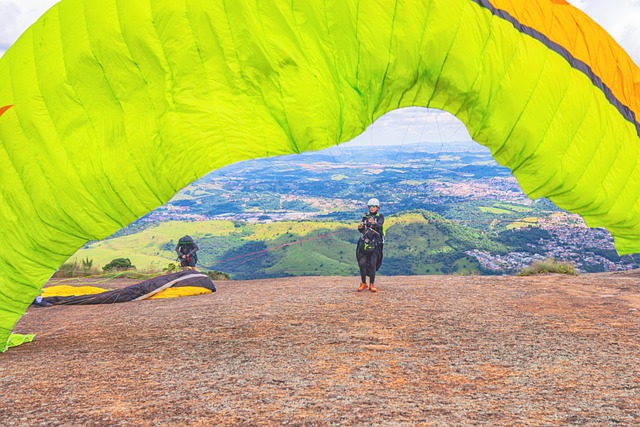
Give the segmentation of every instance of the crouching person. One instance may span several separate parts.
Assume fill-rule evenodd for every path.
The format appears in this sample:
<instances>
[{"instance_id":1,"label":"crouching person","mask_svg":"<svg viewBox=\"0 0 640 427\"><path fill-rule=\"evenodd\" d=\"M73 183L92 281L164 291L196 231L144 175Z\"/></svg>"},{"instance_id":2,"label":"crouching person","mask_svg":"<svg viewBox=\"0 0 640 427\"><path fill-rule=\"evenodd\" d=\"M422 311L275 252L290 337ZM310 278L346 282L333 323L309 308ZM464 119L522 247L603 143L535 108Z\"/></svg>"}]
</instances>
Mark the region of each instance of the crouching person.
<instances>
[{"instance_id":1,"label":"crouching person","mask_svg":"<svg viewBox=\"0 0 640 427\"><path fill-rule=\"evenodd\" d=\"M196 263L197 265L197 252L199 248L193 239L193 238L188 235L184 235L179 241L175 249L178 255L178 258L183 271L190 269L197 272Z\"/></svg>"}]
</instances>

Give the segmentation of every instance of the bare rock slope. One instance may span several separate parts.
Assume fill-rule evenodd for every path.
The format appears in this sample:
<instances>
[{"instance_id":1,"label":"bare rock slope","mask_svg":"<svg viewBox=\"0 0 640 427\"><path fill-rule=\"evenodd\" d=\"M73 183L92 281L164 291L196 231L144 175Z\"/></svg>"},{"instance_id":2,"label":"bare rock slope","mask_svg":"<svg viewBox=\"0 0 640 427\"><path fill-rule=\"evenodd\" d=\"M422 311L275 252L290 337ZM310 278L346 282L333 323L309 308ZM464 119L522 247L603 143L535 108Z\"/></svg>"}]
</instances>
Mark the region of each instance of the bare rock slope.
<instances>
[{"instance_id":1,"label":"bare rock slope","mask_svg":"<svg viewBox=\"0 0 640 427\"><path fill-rule=\"evenodd\" d=\"M640 273L621 274L595 274L572 277L555 275L532 277L381 277L378 293L356 293L357 279L338 277L312 277L249 281L219 282L216 295L94 306L31 308L15 330L38 333L35 341L0 355L0 426L212 426L216 425L505 426L640 426ZM123 286L131 282L99 282L104 287Z\"/></svg>"}]
</instances>

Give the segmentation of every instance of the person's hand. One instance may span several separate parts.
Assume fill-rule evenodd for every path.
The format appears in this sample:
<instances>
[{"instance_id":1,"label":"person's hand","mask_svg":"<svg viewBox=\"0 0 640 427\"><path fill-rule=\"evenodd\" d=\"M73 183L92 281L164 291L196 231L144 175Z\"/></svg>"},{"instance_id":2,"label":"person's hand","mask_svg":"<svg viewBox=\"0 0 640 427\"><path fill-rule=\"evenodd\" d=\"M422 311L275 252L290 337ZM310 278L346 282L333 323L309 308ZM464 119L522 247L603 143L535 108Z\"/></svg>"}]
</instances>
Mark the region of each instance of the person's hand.
<instances>
[{"instance_id":1,"label":"person's hand","mask_svg":"<svg viewBox=\"0 0 640 427\"><path fill-rule=\"evenodd\" d=\"M358 229L361 230L364 226L364 225L362 222L358 224Z\"/></svg>"},{"instance_id":2,"label":"person's hand","mask_svg":"<svg viewBox=\"0 0 640 427\"><path fill-rule=\"evenodd\" d=\"M370 217L368 220L369 223L374 223L374 221L373 217Z\"/></svg>"}]
</instances>

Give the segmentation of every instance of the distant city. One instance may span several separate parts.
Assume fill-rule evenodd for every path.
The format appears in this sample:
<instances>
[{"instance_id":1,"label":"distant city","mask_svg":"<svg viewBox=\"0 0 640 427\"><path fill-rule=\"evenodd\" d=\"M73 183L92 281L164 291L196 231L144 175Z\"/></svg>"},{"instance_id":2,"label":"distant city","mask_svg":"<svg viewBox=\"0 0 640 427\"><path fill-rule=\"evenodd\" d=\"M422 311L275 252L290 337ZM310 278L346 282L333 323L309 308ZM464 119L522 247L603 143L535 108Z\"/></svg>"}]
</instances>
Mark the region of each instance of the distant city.
<instances>
[{"instance_id":1,"label":"distant city","mask_svg":"<svg viewBox=\"0 0 640 427\"><path fill-rule=\"evenodd\" d=\"M550 257L571 263L581 272L628 270L639 267L637 256L620 257L615 251L610 233L602 229L589 229L580 217L560 210L547 199L533 201L525 195L508 169L497 164L487 149L473 142L407 144L402 146L340 146L318 152L238 163L213 172L182 190L172 200L116 235L126 234L155 223L170 221L230 220L251 223L310 220L357 221L365 209L364 202L374 196L381 200L381 211L386 215L422 210L432 212L452 222L507 243L507 250L492 251L469 247L464 253L478 261L483 274L513 274L535 261Z\"/></svg>"}]
</instances>

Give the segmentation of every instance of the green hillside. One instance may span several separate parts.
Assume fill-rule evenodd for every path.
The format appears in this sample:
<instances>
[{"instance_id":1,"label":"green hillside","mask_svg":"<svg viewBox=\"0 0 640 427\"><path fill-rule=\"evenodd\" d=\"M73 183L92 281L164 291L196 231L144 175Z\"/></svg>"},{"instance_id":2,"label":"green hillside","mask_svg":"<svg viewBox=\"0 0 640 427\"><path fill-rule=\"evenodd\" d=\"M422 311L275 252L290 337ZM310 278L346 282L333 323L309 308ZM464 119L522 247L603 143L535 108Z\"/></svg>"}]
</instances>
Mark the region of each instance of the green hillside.
<instances>
[{"instance_id":1,"label":"green hillside","mask_svg":"<svg viewBox=\"0 0 640 427\"><path fill-rule=\"evenodd\" d=\"M496 242L485 233L455 223L433 213L421 211L414 213L406 214L389 218L386 237L384 262L380 274L393 275L457 274L481 273L481 269L475 258L466 255L465 251L476 249L486 250L496 253L505 252L506 248L501 244Z\"/></svg>"},{"instance_id":2,"label":"green hillside","mask_svg":"<svg viewBox=\"0 0 640 427\"><path fill-rule=\"evenodd\" d=\"M193 222L175 221L162 223L146 228L137 233L88 244L74 255L76 259L93 259L96 266L101 267L115 258L129 258L139 270L161 269L175 260L174 246L181 235L190 234L200 246L199 257L199 268L224 271L237 279L314 275L356 275L355 246L359 235L355 223L335 221L290 221L266 223L215 221ZM493 253L505 252L506 248L486 234L457 224L433 213L421 211L388 216L385 224L386 236L384 261L380 273L388 275L437 274L468 274L480 272L480 266L475 259L466 255L465 251L473 249L489 250Z\"/></svg>"}]
</instances>

